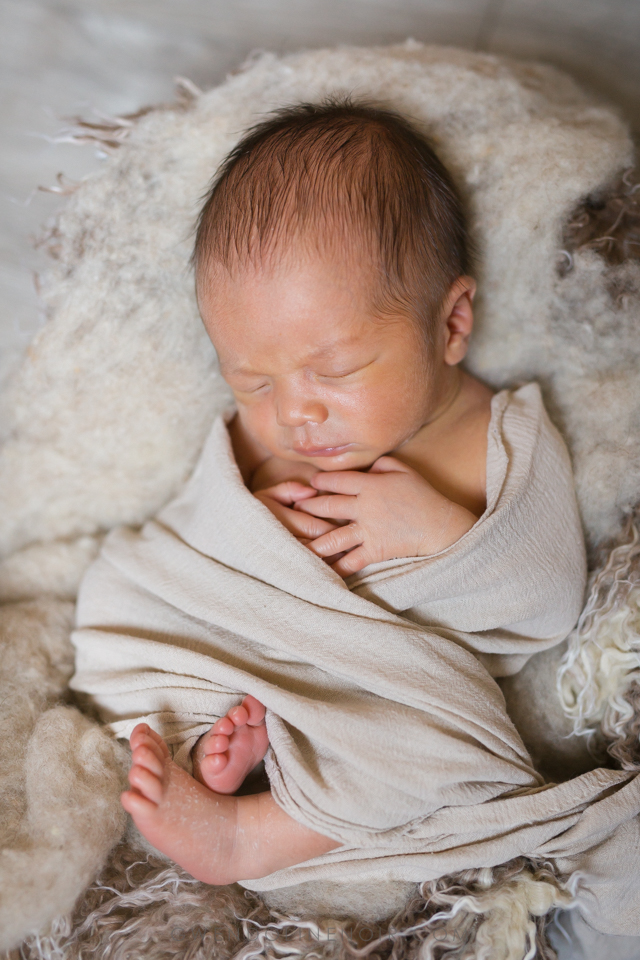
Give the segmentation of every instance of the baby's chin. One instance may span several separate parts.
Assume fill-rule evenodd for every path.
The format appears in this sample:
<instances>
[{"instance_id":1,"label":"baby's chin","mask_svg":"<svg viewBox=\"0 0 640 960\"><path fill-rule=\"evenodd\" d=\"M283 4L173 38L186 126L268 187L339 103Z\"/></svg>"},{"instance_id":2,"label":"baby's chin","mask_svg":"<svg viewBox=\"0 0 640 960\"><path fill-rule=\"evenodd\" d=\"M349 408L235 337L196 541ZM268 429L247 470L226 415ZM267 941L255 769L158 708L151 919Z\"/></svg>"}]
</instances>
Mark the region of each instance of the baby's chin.
<instances>
[{"instance_id":1,"label":"baby's chin","mask_svg":"<svg viewBox=\"0 0 640 960\"><path fill-rule=\"evenodd\" d=\"M368 450L356 449L358 450L348 450L333 456L327 455L305 456L292 451L281 452L276 455L293 462L308 464L317 470L327 472L345 470L364 470L370 467L382 454Z\"/></svg>"}]
</instances>

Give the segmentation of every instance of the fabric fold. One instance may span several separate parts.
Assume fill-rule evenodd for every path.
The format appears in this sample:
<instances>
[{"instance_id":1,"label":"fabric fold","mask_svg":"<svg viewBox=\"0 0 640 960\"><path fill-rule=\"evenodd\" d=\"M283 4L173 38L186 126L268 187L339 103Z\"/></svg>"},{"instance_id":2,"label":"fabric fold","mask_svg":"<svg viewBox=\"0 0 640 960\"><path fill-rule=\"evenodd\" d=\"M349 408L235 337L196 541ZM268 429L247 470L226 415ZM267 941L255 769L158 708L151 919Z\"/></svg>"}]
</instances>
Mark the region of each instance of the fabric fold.
<instances>
[{"instance_id":1,"label":"fabric fold","mask_svg":"<svg viewBox=\"0 0 640 960\"><path fill-rule=\"evenodd\" d=\"M488 508L471 530L453 546L433 557L400 559L370 566L346 582L293 537L245 487L236 465L224 417L215 422L196 470L180 495L139 531L118 528L108 536L80 591L76 630L77 668L71 686L88 697L117 736L126 736L143 719L168 739L175 759L189 770L191 748L199 736L248 692L266 704L270 746L265 762L275 801L295 819L343 844L328 855L246 884L262 890L315 878L382 877L417 881L467 867L497 864L520 854L555 849L555 856L575 854L577 829L588 812L591 836L607 832L598 810L617 810L627 820L640 810L640 782L628 773L600 769L562 785L544 785L506 711L503 696L490 671L508 672L533 653L563 639L579 615L585 582L584 552L567 451L547 418L537 386L529 385L493 398L487 465ZM625 798L624 815L614 797Z\"/></svg>"}]
</instances>

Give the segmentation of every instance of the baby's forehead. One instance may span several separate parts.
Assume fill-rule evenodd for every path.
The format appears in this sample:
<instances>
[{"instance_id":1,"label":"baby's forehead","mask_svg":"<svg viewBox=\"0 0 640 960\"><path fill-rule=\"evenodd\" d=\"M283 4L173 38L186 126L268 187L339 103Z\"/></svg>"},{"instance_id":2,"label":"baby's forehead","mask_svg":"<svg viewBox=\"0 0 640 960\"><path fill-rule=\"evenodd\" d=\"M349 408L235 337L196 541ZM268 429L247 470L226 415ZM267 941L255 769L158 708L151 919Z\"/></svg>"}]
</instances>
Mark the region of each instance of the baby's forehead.
<instances>
[{"instance_id":1,"label":"baby's forehead","mask_svg":"<svg viewBox=\"0 0 640 960\"><path fill-rule=\"evenodd\" d=\"M212 258L199 264L196 271L196 287L199 301L207 296L211 299L256 295L263 299L274 290L279 297L292 288L303 286L319 300L339 293L363 304L370 303L381 283L381 263L376 251L359 236L345 236L340 230L330 236L323 228L311 225L304 232L282 239L278 244L263 250L254 250L252 254L240 253L224 261Z\"/></svg>"},{"instance_id":2,"label":"baby's forehead","mask_svg":"<svg viewBox=\"0 0 640 960\"><path fill-rule=\"evenodd\" d=\"M267 270L263 268L213 272L205 295L200 296L200 307L204 322L227 372L257 369L262 356L282 364L298 367L308 364L333 363L367 350L381 337L381 328L388 323L375 314L370 277L348 268L345 263L315 258Z\"/></svg>"}]
</instances>

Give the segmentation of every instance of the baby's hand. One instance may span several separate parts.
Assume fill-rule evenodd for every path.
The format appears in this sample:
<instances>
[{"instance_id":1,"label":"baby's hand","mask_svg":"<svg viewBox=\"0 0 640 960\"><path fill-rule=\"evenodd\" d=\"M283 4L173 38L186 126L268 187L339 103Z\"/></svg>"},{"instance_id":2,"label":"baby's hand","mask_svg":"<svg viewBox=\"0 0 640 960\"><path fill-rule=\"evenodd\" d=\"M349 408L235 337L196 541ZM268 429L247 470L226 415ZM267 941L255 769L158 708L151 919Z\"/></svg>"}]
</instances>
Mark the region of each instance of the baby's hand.
<instances>
[{"instance_id":1,"label":"baby's hand","mask_svg":"<svg viewBox=\"0 0 640 960\"><path fill-rule=\"evenodd\" d=\"M308 485L293 480L289 480L268 488L260 490L254 494L296 538L306 545L327 533L337 529L338 525L292 509L295 505L308 499L317 497L317 491Z\"/></svg>"},{"instance_id":2,"label":"baby's hand","mask_svg":"<svg viewBox=\"0 0 640 960\"><path fill-rule=\"evenodd\" d=\"M263 462L253 473L250 483L250 489L254 493L279 485L284 481L294 480L303 485L308 486L310 478L317 472L316 468L310 464L303 462L293 461L273 456Z\"/></svg>"},{"instance_id":3,"label":"baby's hand","mask_svg":"<svg viewBox=\"0 0 640 960\"><path fill-rule=\"evenodd\" d=\"M434 489L418 472L391 456L383 456L374 463L368 472L348 471L319 472L309 481L316 490L330 493L330 496L300 497L291 513L306 513L318 518L328 517L338 522L351 521L345 526L338 526L315 539L309 546L318 556L325 558L347 551L342 557L331 564L333 569L342 576L347 576L360 570L368 564L398 557L430 556L453 544L475 524L477 517L465 508L451 501Z\"/></svg>"}]
</instances>

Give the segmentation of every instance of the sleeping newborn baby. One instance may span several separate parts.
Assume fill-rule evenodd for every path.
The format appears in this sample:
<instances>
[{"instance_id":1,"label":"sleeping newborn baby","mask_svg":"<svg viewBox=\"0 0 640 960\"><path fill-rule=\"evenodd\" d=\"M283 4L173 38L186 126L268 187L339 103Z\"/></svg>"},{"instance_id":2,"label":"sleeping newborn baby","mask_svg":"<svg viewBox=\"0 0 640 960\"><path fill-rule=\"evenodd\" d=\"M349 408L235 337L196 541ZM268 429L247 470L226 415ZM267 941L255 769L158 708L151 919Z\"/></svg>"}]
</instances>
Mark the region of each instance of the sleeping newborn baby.
<instances>
[{"instance_id":1,"label":"sleeping newborn baby","mask_svg":"<svg viewBox=\"0 0 640 960\"><path fill-rule=\"evenodd\" d=\"M581 607L585 581L584 554L568 456L542 405L536 385L498 394L461 369L472 329L475 282L470 276L464 218L449 175L421 135L395 114L344 101L284 110L248 133L221 167L200 216L194 255L198 306L236 405L215 428L246 488L331 575L314 605L332 607L331 590L349 595L404 631L432 629L436 649L453 650L449 680L441 680L443 703L455 701L455 675L473 676L488 713L455 742L475 737L503 707L492 677L517 671L532 653L561 641L573 626ZM90 575L79 599L75 688L89 694L118 735L130 734L132 765L122 803L148 840L198 878L216 884L263 876L324 854L348 841L335 813L296 818L281 786L255 794L235 795L270 747L261 689L277 698L266 705L299 730L287 709L313 712L324 698L292 683L288 701L278 708L290 664L303 664L307 656L272 655L252 669L241 644L210 653L237 673L206 676L198 689L241 690L206 733L192 723L188 735L168 736L187 716L165 702L154 708L132 707L132 693L100 684L100 671L112 669L111 657L95 655L97 631L110 633L114 658L133 663L125 638L158 646L173 629L168 618L155 632L122 627L134 604L121 603L116 627L94 611L98 594L118 599L114 570L135 580L122 546L108 573ZM224 501L183 532L184 503L178 499L159 520L195 549L250 577L268 543L240 530L231 549L247 567L199 543L205 525L224 524ZM425 815L447 803L476 803L500 795L509 779L502 769L486 791L469 758L464 798L417 785ZM541 786L520 745L497 748L487 733L482 750L507 755L517 774L509 789ZM335 728L365 720L371 699L358 708L357 682L340 715L340 690L335 695ZM411 722L402 703L395 721L391 705L387 715L398 745L411 742ZM396 695L362 679L363 687L395 704ZM161 687L151 665L138 689ZM521 589L510 571L535 570ZM309 661L331 675L331 660L315 661ZM386 828L372 813L367 830ZM206 637L184 648L202 651ZM230 629L220 604L220 630ZM202 465L191 483L205 483ZM140 548L132 539L127 549L132 557ZM406 682L400 643L396 653ZM182 739L190 753L174 748Z\"/></svg>"}]
</instances>

